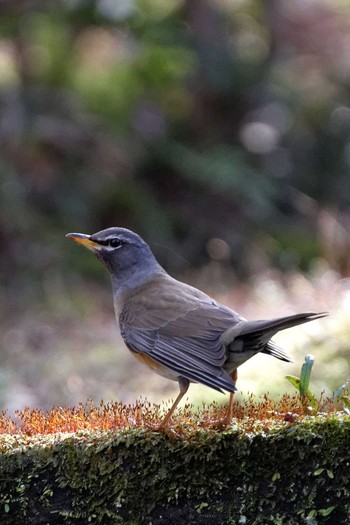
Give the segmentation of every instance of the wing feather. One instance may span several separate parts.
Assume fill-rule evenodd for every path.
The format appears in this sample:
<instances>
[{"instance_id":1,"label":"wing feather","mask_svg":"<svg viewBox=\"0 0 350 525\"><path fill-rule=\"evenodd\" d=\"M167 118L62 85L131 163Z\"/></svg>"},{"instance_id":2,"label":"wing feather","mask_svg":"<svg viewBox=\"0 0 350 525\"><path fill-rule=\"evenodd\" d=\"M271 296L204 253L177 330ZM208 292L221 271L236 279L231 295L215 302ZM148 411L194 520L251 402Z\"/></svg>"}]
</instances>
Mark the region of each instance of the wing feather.
<instances>
[{"instance_id":1,"label":"wing feather","mask_svg":"<svg viewBox=\"0 0 350 525\"><path fill-rule=\"evenodd\" d=\"M241 318L230 309L217 303L204 294L185 285L182 289L181 301L178 297L178 288L175 294L169 293L169 281L166 295L162 294L158 301L148 301L145 293L130 298L132 302L126 303L119 319L120 323L121 333L126 343L133 351L144 353L176 373L192 381L201 383L217 390L235 391L234 382L222 367L226 359L226 347L220 340L221 334Z\"/></svg>"},{"instance_id":2,"label":"wing feather","mask_svg":"<svg viewBox=\"0 0 350 525\"><path fill-rule=\"evenodd\" d=\"M217 366L211 365L202 359L194 358L190 353L180 352L174 353L174 345L165 339L160 339L158 336L155 345L153 337L135 337L134 333L128 338L124 338L127 344L133 351L145 353L150 356L156 361L178 374L179 377L185 377L191 381L203 384L221 392L224 390L234 392L236 388L232 379L224 370ZM152 351L149 351L149 345L154 345Z\"/></svg>"}]
</instances>

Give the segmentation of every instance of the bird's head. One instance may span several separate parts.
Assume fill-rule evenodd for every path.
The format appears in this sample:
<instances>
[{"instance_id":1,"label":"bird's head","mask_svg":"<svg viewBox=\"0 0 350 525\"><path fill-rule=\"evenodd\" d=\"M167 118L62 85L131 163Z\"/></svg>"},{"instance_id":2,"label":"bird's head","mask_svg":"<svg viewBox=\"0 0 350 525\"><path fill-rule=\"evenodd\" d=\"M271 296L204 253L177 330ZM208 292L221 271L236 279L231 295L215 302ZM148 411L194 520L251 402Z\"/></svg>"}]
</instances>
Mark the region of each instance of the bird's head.
<instances>
[{"instance_id":1,"label":"bird's head","mask_svg":"<svg viewBox=\"0 0 350 525\"><path fill-rule=\"evenodd\" d=\"M120 286L126 285L130 286L139 284L161 268L147 243L137 234L127 229L118 227L111 227L91 235L76 233L69 233L65 236L70 238L92 251L103 263L112 275L112 279Z\"/></svg>"}]
</instances>

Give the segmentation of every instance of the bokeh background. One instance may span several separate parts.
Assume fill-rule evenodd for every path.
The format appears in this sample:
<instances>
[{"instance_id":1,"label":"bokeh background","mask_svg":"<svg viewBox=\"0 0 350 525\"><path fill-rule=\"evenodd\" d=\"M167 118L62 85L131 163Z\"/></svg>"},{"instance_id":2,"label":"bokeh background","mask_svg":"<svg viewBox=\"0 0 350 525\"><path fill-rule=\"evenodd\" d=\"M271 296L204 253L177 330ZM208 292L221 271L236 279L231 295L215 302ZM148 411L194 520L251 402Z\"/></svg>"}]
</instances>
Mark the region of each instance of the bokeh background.
<instances>
[{"instance_id":1,"label":"bokeh background","mask_svg":"<svg viewBox=\"0 0 350 525\"><path fill-rule=\"evenodd\" d=\"M0 0L0 198L1 316L0 407L11 411L25 406L49 408L53 405L73 405L88 398L132 402L141 395L155 402L176 395L178 386L147 371L133 359L123 345L115 323L108 275L91 254L64 238L69 231L91 233L114 224L134 229L148 241L159 260L172 275L198 286L251 319L289 314L305 310L331 310L330 318L282 333L276 338L295 359L291 365L259 355L241 368L239 385L244 395L249 391L279 393L293 390L283 376L298 373L306 353L316 354L312 388L317 393L336 389L349 377L350 305L350 3L344 0L54 0ZM188 391L191 402L209 401L216 393L195 385Z\"/></svg>"}]
</instances>

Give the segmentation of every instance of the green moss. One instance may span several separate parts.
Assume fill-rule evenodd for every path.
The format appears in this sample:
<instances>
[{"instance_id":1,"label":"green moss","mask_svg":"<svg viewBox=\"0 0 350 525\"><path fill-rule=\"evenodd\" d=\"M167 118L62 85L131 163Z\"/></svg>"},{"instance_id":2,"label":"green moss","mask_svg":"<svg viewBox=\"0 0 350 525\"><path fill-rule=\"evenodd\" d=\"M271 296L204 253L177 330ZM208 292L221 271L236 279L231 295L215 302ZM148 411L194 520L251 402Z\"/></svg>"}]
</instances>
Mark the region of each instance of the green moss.
<instances>
[{"instance_id":1,"label":"green moss","mask_svg":"<svg viewBox=\"0 0 350 525\"><path fill-rule=\"evenodd\" d=\"M165 434L141 430L114 431L37 437L4 436L1 443L0 470L0 511L1 523L8 524L28 523L73 524L192 524L247 524L251 525L284 524L346 524L350 513L350 467L349 463L350 417L339 415L310 417L294 425L285 424L276 429L247 433L237 428L221 432L205 429L185 432L183 439L174 439Z\"/></svg>"}]
</instances>

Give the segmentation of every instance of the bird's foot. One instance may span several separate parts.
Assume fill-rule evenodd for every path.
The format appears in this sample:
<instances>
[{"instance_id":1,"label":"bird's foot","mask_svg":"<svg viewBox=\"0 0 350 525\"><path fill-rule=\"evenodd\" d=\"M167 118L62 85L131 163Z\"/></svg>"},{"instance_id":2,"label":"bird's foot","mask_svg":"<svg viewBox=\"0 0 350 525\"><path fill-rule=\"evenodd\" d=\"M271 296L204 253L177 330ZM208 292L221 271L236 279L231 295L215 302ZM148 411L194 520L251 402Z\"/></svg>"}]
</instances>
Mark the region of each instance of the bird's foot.
<instances>
[{"instance_id":1,"label":"bird's foot","mask_svg":"<svg viewBox=\"0 0 350 525\"><path fill-rule=\"evenodd\" d=\"M217 419L210 419L205 421L201 426L217 430L224 430L228 428L231 424L232 420L232 417L225 416L225 417Z\"/></svg>"},{"instance_id":2,"label":"bird's foot","mask_svg":"<svg viewBox=\"0 0 350 525\"><path fill-rule=\"evenodd\" d=\"M165 424L162 422L158 424L146 423L145 428L153 432L163 432L170 438L178 440L179 439L183 439L183 435L174 428L169 423Z\"/></svg>"}]
</instances>

